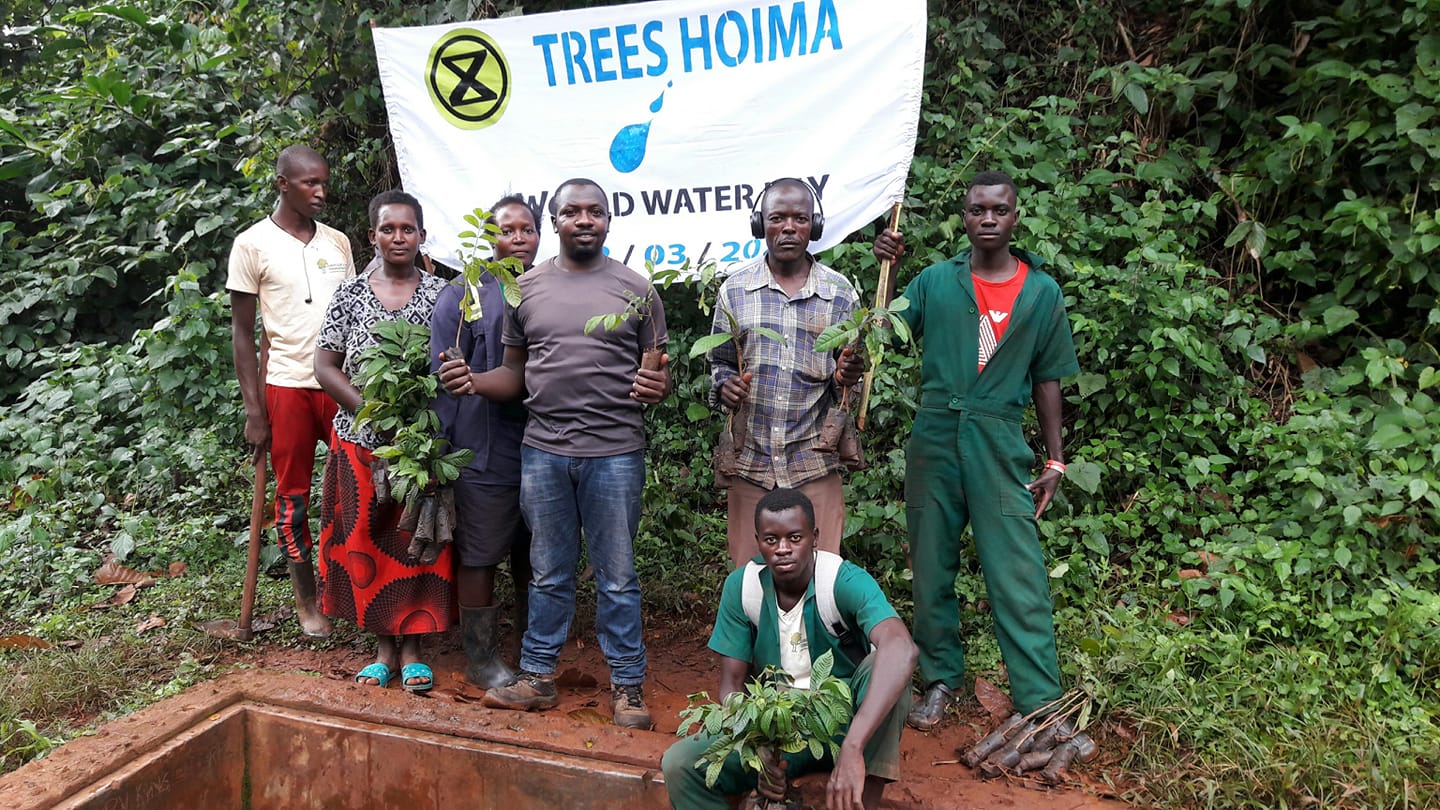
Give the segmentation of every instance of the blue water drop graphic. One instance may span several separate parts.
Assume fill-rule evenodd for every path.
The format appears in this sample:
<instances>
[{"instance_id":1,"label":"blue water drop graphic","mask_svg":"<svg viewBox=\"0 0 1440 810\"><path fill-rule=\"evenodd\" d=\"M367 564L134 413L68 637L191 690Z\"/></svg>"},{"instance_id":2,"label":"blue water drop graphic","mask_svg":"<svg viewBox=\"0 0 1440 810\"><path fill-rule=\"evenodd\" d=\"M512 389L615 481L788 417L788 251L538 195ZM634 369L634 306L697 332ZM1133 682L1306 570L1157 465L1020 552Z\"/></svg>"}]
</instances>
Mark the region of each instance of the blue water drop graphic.
<instances>
[{"instance_id":1,"label":"blue water drop graphic","mask_svg":"<svg viewBox=\"0 0 1440 810\"><path fill-rule=\"evenodd\" d=\"M648 137L652 121L639 124L631 124L624 127L613 137L610 149L610 158L613 168L622 173L629 173L638 168L644 160L648 143ZM649 106L651 113L658 113L663 105L665 92L663 91ZM667 82L667 88L673 86L673 82Z\"/></svg>"},{"instance_id":2,"label":"blue water drop graphic","mask_svg":"<svg viewBox=\"0 0 1440 810\"><path fill-rule=\"evenodd\" d=\"M650 106L650 111L653 113L658 113L663 106L664 96L664 90ZM671 82L667 82L667 88L673 86L673 81Z\"/></svg>"},{"instance_id":3,"label":"blue water drop graphic","mask_svg":"<svg viewBox=\"0 0 1440 810\"><path fill-rule=\"evenodd\" d=\"M642 124L632 124L624 127L615 135L610 148L610 157L613 168L622 173L632 172L640 166L645 156L651 123L647 122Z\"/></svg>"}]
</instances>

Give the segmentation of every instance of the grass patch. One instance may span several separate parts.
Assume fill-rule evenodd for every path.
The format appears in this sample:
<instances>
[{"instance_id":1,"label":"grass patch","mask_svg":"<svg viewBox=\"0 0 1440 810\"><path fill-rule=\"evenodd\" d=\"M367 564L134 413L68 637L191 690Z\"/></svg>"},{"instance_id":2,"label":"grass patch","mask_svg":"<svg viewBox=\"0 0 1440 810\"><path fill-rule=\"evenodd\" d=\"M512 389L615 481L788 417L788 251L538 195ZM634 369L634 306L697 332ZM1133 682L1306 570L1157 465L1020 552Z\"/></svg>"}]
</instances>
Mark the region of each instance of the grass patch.
<instances>
[{"instance_id":1,"label":"grass patch","mask_svg":"<svg viewBox=\"0 0 1440 810\"><path fill-rule=\"evenodd\" d=\"M141 708L211 676L215 646L197 634L179 634L142 638L94 638L75 651L62 647L39 650L12 650L0 656L0 663L9 675L0 685L0 773L9 772L102 722Z\"/></svg>"},{"instance_id":2,"label":"grass patch","mask_svg":"<svg viewBox=\"0 0 1440 810\"><path fill-rule=\"evenodd\" d=\"M1129 750L1112 771L1118 794L1146 806L1220 808L1244 807L1415 808L1439 806L1440 728L1432 717L1437 698L1434 684L1392 680L1385 689L1374 688L1383 667L1377 662L1353 666L1334 650L1299 646L1287 647L1259 641L1246 630L1203 619L1188 627L1146 617L1133 608L1085 616L1072 611L1065 619L1066 630L1087 626L1093 634L1078 642L1079 651L1068 663L1107 714L1100 727L1107 750Z\"/></svg>"}]
</instances>

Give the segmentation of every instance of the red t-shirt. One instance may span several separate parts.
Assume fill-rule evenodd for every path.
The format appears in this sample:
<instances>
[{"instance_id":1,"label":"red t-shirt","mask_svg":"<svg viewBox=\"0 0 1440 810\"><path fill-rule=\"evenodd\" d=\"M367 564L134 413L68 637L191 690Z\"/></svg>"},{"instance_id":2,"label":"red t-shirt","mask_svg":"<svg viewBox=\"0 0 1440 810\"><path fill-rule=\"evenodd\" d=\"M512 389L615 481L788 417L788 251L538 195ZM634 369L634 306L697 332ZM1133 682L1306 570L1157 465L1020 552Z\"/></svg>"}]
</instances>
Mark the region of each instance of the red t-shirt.
<instances>
[{"instance_id":1,"label":"red t-shirt","mask_svg":"<svg viewBox=\"0 0 1440 810\"><path fill-rule=\"evenodd\" d=\"M1017 259L1017 270L1009 279L999 282L990 282L972 274L977 301L981 309L979 321L979 367L982 371L993 354L1010 322L1009 318L1016 300L1024 284L1029 269L1027 263Z\"/></svg>"}]
</instances>

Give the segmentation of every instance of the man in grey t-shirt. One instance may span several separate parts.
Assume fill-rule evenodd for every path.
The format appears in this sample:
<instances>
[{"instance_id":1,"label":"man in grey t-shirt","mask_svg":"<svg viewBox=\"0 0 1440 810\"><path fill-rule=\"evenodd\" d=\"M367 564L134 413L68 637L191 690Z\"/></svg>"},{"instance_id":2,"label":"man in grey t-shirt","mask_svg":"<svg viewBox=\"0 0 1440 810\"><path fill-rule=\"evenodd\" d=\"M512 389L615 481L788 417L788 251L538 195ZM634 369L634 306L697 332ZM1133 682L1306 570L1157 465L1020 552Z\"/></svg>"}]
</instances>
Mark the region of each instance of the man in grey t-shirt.
<instances>
[{"instance_id":1,"label":"man in grey t-shirt","mask_svg":"<svg viewBox=\"0 0 1440 810\"><path fill-rule=\"evenodd\" d=\"M507 313L502 367L476 374L460 359L440 367L441 381L453 395L475 394L502 401L524 396L529 414L521 457L521 507L532 533L529 625L523 640L519 675L510 684L487 691L485 705L522 710L551 708L559 703L553 675L574 614L577 569L582 528L597 582L596 634L611 670L613 715L617 725L646 729L653 724L642 693L646 662L633 549L645 476L643 405L661 402L671 389L667 356L661 356L656 370L641 368L642 353L663 348L667 341L663 305L646 278L602 253L610 215L605 192L590 179L571 179L560 185L550 202L550 214L560 242L560 255L540 263L520 277L522 303ZM634 313L616 329L584 334L585 323L596 315L625 311Z\"/></svg>"}]
</instances>

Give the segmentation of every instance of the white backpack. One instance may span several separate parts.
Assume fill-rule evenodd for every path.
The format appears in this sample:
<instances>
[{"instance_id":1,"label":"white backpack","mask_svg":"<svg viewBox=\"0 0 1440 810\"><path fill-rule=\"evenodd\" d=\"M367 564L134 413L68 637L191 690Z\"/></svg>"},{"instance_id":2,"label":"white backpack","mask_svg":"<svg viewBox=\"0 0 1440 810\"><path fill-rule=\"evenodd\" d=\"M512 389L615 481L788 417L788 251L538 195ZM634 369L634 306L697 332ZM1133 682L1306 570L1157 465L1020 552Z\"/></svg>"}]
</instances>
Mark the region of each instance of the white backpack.
<instances>
[{"instance_id":1,"label":"white backpack","mask_svg":"<svg viewBox=\"0 0 1440 810\"><path fill-rule=\"evenodd\" d=\"M822 624L831 636L841 641L840 647L856 665L864 658L865 651L870 648L868 641L856 639L855 634L841 616L835 598L834 588L838 573L844 561L840 555L827 551L817 550L814 574L814 586L817 610ZM753 559L746 563L742 584L742 607L752 626L759 627L763 590L759 574L766 565Z\"/></svg>"}]
</instances>

